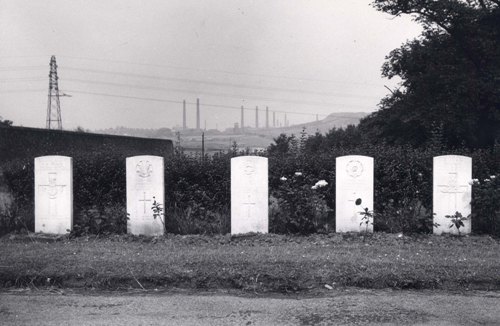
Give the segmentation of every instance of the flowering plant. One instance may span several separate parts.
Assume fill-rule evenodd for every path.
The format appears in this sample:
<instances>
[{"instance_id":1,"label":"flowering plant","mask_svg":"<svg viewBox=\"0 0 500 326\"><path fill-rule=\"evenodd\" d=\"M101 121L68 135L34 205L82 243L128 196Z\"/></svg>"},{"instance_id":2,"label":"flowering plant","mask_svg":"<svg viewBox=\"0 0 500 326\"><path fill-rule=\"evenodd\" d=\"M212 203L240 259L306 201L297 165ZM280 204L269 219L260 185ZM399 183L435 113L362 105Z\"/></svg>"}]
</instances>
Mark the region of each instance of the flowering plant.
<instances>
[{"instance_id":1,"label":"flowering plant","mask_svg":"<svg viewBox=\"0 0 500 326\"><path fill-rule=\"evenodd\" d=\"M289 176L282 176L280 179L280 184L276 189L272 190L271 197L271 221L272 232L279 233L296 233L307 234L315 232L328 230L328 214L330 210L327 205L325 198L328 192L327 187L329 183L325 180L320 180L314 183L314 179L303 172L296 172Z\"/></svg>"}]
</instances>

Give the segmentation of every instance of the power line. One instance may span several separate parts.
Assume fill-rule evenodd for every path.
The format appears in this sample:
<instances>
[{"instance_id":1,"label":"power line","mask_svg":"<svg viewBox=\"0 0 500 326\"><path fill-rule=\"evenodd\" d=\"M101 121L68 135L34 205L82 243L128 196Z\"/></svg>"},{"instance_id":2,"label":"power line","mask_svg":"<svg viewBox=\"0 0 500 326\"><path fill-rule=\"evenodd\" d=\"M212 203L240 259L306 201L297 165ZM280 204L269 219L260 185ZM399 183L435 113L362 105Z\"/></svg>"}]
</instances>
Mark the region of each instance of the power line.
<instances>
[{"instance_id":1,"label":"power line","mask_svg":"<svg viewBox=\"0 0 500 326\"><path fill-rule=\"evenodd\" d=\"M184 101L177 100L163 99L147 97L141 97L112 94L91 92L75 90L66 90L66 92L71 93L92 95L108 97L124 98L129 99L150 101L168 103L178 104L182 104ZM215 104L203 103L203 106L208 107L222 108L235 110L254 111L256 110L254 108L238 107L219 104ZM288 114L311 116L325 117L329 114L308 113L304 112L289 111L279 110L270 110L270 112ZM0 90L0 94L9 93L16 93L33 92L40 93L46 91L41 89L26 89L24 90ZM350 116L336 116L342 118L353 118ZM190 104L195 105L197 102L186 102L186 104Z\"/></svg>"},{"instance_id":2,"label":"power line","mask_svg":"<svg viewBox=\"0 0 500 326\"><path fill-rule=\"evenodd\" d=\"M40 77L36 78L28 77L22 78L23 77L19 78L14 78L0 79L0 82L4 82L8 83L22 81L39 81L46 80L46 77Z\"/></svg>"},{"instance_id":3,"label":"power line","mask_svg":"<svg viewBox=\"0 0 500 326\"><path fill-rule=\"evenodd\" d=\"M65 78L64 81L72 81L93 84L99 84L115 86L146 89L155 90L163 90L186 93L193 94L203 94L212 96L232 98L239 99L248 99L290 103L294 104L311 105L324 107L339 106L347 106L340 103L330 103L311 101L292 100L286 99L274 98L255 96L232 94L213 92L201 91L197 91L175 88L169 88L149 86L139 85L134 85L110 82L92 81L83 80L81 79ZM348 107L352 107L363 108L358 106L352 106L352 105Z\"/></svg>"},{"instance_id":4,"label":"power line","mask_svg":"<svg viewBox=\"0 0 500 326\"><path fill-rule=\"evenodd\" d=\"M306 78L287 76L283 76L268 74L260 74L222 70L202 68L183 67L170 65L166 65L145 63L117 60L113 60L98 58L93 58L73 56L68 56L62 55L60 57L64 57L73 59L115 63L124 64L130 65L130 64L142 66L157 67L161 67L170 69L174 69L192 71L200 72L200 71L220 73L234 75L261 77L280 79L292 80L301 81L299 82L305 81L320 82L338 84L346 84L342 81L336 81L325 79ZM353 84L368 86L374 86L379 87L381 86L373 83L349 82Z\"/></svg>"},{"instance_id":5,"label":"power line","mask_svg":"<svg viewBox=\"0 0 500 326\"><path fill-rule=\"evenodd\" d=\"M365 98L378 99L378 97L360 96L353 94L347 94L343 95L335 93L308 91L299 89L289 89L274 87L255 86L249 85L229 83L211 81L197 80L184 78L172 77L156 76L141 74L119 72L115 72L92 69L69 67L64 66L63 70L70 70L94 73L103 74L119 75L129 77L142 78L158 80L164 80L178 82L202 84L246 89L251 89L269 91L279 91L291 93L300 93L317 95L328 96L348 97L355 98Z\"/></svg>"},{"instance_id":6,"label":"power line","mask_svg":"<svg viewBox=\"0 0 500 326\"><path fill-rule=\"evenodd\" d=\"M40 66L15 66L13 67L0 67L0 71L21 71L26 70L24 71L35 70L42 70L46 69L46 67Z\"/></svg>"},{"instance_id":7,"label":"power line","mask_svg":"<svg viewBox=\"0 0 500 326\"><path fill-rule=\"evenodd\" d=\"M147 97L143 97L123 95L104 93L91 92L74 90L67 89L66 91L70 93L93 95L109 97L113 97L130 99L151 101L158 102L178 104L183 104L185 101L177 100L166 99ZM203 103L202 105L205 107L223 108L235 110L241 110L241 109L254 112L256 108L249 108L224 105L217 104ZM329 116L326 114L321 114L306 112L287 111L281 110L270 110L271 112L292 114L297 115L316 116L316 115L324 117ZM190 102L186 101L186 104L196 105L197 102ZM352 118L349 116L338 116L345 118Z\"/></svg>"},{"instance_id":8,"label":"power line","mask_svg":"<svg viewBox=\"0 0 500 326\"><path fill-rule=\"evenodd\" d=\"M35 89L23 89L21 90L0 90L1 95L2 94L15 93L34 92L44 92L47 90Z\"/></svg>"},{"instance_id":9,"label":"power line","mask_svg":"<svg viewBox=\"0 0 500 326\"><path fill-rule=\"evenodd\" d=\"M122 87L126 87L150 90L162 90L192 94L202 94L212 96L241 99L263 100L264 101L281 102L304 105L311 105L323 107L340 106L354 108L365 109L365 107L341 103L335 103L311 101L292 100L288 99L278 98L264 97L252 95L220 93L220 92L195 91L186 89L161 87L140 85L138 84L130 84L90 80L75 78L64 78L65 81L71 81L83 83L108 85ZM41 81L46 79L44 78L31 78L28 77L24 78L11 78L0 80L0 82L11 82L34 81Z\"/></svg>"}]
</instances>

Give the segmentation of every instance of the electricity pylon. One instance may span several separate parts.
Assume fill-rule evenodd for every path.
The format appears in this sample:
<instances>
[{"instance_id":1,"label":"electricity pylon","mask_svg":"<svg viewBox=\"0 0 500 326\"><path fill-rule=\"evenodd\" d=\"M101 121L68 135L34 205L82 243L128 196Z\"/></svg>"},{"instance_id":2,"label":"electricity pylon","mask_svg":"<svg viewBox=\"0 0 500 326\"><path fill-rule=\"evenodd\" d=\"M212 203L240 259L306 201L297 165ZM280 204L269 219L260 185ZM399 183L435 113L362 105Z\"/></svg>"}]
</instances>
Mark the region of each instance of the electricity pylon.
<instances>
[{"instance_id":1,"label":"electricity pylon","mask_svg":"<svg viewBox=\"0 0 500 326\"><path fill-rule=\"evenodd\" d=\"M58 84L57 67L55 55L51 57L50 66L49 83L47 111L46 126L47 129L55 129L62 130L62 124L60 102L60 97Z\"/></svg>"}]
</instances>

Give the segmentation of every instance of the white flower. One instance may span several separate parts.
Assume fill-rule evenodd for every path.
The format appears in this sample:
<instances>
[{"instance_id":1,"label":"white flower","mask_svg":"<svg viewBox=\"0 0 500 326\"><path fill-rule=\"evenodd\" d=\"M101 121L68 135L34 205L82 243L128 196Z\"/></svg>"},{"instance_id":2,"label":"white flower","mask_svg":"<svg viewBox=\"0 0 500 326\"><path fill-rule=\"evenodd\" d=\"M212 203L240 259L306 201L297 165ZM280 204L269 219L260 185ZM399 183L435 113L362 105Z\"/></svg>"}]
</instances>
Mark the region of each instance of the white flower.
<instances>
[{"instance_id":1,"label":"white flower","mask_svg":"<svg viewBox=\"0 0 500 326\"><path fill-rule=\"evenodd\" d=\"M281 181L287 181L287 178L283 176L283 177L280 178Z\"/></svg>"},{"instance_id":2,"label":"white flower","mask_svg":"<svg viewBox=\"0 0 500 326\"><path fill-rule=\"evenodd\" d=\"M491 175L490 178L490 179L494 179L497 177L495 175Z\"/></svg>"},{"instance_id":3,"label":"white flower","mask_svg":"<svg viewBox=\"0 0 500 326\"><path fill-rule=\"evenodd\" d=\"M324 180L320 180L311 188L313 189L317 189L317 188L326 186L329 184Z\"/></svg>"},{"instance_id":4,"label":"white flower","mask_svg":"<svg viewBox=\"0 0 500 326\"><path fill-rule=\"evenodd\" d=\"M488 179L484 179L484 182L490 182L492 180Z\"/></svg>"},{"instance_id":5,"label":"white flower","mask_svg":"<svg viewBox=\"0 0 500 326\"><path fill-rule=\"evenodd\" d=\"M300 172L295 172L295 176L302 176L302 173Z\"/></svg>"}]
</instances>

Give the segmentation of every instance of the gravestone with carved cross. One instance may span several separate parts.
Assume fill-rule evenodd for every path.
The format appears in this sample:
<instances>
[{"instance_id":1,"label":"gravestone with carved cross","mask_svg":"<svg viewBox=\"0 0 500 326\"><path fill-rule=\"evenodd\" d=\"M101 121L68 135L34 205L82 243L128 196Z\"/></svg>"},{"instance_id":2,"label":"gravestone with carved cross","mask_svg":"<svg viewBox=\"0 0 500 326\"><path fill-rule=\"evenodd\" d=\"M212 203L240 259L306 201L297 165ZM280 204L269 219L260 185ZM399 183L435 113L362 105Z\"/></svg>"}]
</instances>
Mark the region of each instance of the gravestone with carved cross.
<instances>
[{"instance_id":1,"label":"gravestone with carved cross","mask_svg":"<svg viewBox=\"0 0 500 326\"><path fill-rule=\"evenodd\" d=\"M469 183L472 179L472 158L458 155L446 155L433 158L433 201L434 225L433 234L449 233L458 234L458 230L454 226L450 228L452 222L450 218L446 218L446 215L452 215L459 211L465 217L471 214L471 193L472 187ZM469 218L460 229L460 234L469 234L471 231L471 221Z\"/></svg>"},{"instance_id":2,"label":"gravestone with carved cross","mask_svg":"<svg viewBox=\"0 0 500 326\"><path fill-rule=\"evenodd\" d=\"M373 220L370 221L367 229L365 224L360 225L363 221L360 213L365 207L372 211L373 209L374 164L372 157L355 155L336 157L336 232L358 232L363 231L373 232ZM356 206L356 199L362 198L362 205Z\"/></svg>"},{"instance_id":3,"label":"gravestone with carved cross","mask_svg":"<svg viewBox=\"0 0 500 326\"><path fill-rule=\"evenodd\" d=\"M243 156L231 158L231 234L240 234L252 232L264 233L268 233L268 162L267 158L254 156Z\"/></svg>"},{"instance_id":4,"label":"gravestone with carved cross","mask_svg":"<svg viewBox=\"0 0 500 326\"><path fill-rule=\"evenodd\" d=\"M163 158L156 156L135 156L126 159L127 187L127 212L129 216L127 223L127 233L138 235L142 235L155 236L164 234L164 216L154 218L153 214L152 205L154 200L164 208L164 173Z\"/></svg>"},{"instance_id":5,"label":"gravestone with carved cross","mask_svg":"<svg viewBox=\"0 0 500 326\"><path fill-rule=\"evenodd\" d=\"M35 158L35 232L40 232L54 234L65 234L72 230L73 218L73 193L72 158L63 156L45 156Z\"/></svg>"}]
</instances>

